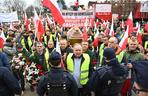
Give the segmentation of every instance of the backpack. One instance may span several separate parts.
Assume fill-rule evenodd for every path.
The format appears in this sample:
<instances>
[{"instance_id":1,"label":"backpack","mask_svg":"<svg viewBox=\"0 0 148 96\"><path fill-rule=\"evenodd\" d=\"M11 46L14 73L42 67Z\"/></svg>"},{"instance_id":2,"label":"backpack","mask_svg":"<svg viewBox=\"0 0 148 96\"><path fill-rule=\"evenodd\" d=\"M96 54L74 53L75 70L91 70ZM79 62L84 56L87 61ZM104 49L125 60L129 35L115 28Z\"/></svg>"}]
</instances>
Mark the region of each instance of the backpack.
<instances>
[{"instance_id":1,"label":"backpack","mask_svg":"<svg viewBox=\"0 0 148 96\"><path fill-rule=\"evenodd\" d=\"M99 76L100 74L99 78L102 83L102 88L100 92L100 96L115 96L119 95L119 94L124 83L126 79L127 75L126 74L122 76L115 76L113 72L112 73L112 68L110 67L103 67L101 71L100 69L101 72L98 71ZM108 78L110 79L105 79L104 81L104 77Z\"/></svg>"},{"instance_id":2,"label":"backpack","mask_svg":"<svg viewBox=\"0 0 148 96\"><path fill-rule=\"evenodd\" d=\"M57 80L51 77L55 77L56 75L53 76L53 74L51 74L51 71L48 76L49 76L47 86L47 96L70 96L70 93L69 95L68 90L66 82L67 82L67 78L66 74L63 73L60 78L60 80Z\"/></svg>"}]
</instances>

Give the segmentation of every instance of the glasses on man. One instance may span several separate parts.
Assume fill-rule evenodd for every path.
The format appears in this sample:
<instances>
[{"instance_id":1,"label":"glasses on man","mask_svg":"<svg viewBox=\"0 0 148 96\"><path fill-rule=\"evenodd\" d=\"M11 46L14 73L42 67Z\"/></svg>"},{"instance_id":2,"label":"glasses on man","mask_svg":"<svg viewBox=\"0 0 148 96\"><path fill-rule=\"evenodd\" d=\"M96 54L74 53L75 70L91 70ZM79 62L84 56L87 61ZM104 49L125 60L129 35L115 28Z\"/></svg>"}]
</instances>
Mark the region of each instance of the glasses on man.
<instances>
[{"instance_id":1,"label":"glasses on man","mask_svg":"<svg viewBox=\"0 0 148 96\"><path fill-rule=\"evenodd\" d=\"M40 48L40 47L44 47L42 46L36 46Z\"/></svg>"}]
</instances>

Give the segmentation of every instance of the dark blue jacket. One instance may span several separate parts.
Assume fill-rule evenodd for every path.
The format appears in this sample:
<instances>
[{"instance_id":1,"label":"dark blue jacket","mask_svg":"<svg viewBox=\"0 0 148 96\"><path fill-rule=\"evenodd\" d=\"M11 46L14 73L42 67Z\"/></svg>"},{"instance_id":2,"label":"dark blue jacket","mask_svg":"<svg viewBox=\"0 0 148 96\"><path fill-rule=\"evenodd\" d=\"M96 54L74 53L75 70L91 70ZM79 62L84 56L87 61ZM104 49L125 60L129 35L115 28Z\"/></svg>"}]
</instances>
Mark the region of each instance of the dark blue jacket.
<instances>
[{"instance_id":1,"label":"dark blue jacket","mask_svg":"<svg viewBox=\"0 0 148 96\"><path fill-rule=\"evenodd\" d=\"M14 94L21 94L21 87L20 87L18 82L10 71L5 67L0 67L0 96L14 96Z\"/></svg>"},{"instance_id":2,"label":"dark blue jacket","mask_svg":"<svg viewBox=\"0 0 148 96\"><path fill-rule=\"evenodd\" d=\"M50 73L51 74L53 74L52 78L60 80L59 76L60 78L61 76L61 74L65 74L67 79L66 86L67 84L69 88L69 92L71 95L69 96L78 96L77 93L78 95L77 91L78 93L78 88L76 82L70 73L64 71L63 69L59 68L51 68ZM39 96L45 96L43 95L47 92L47 88L48 78L51 78L48 76L49 72L44 75L46 76L43 76L40 80L38 84L37 91L37 92Z\"/></svg>"},{"instance_id":3,"label":"dark blue jacket","mask_svg":"<svg viewBox=\"0 0 148 96\"><path fill-rule=\"evenodd\" d=\"M128 72L127 68L125 68L119 64L117 59L116 58L114 59L107 64L109 66L105 66L101 68L97 69L97 70L91 77L88 83L88 89L91 91L95 92L96 95L94 96L118 96L120 92L120 90L123 84L126 79Z\"/></svg>"},{"instance_id":4,"label":"dark blue jacket","mask_svg":"<svg viewBox=\"0 0 148 96\"><path fill-rule=\"evenodd\" d=\"M142 88L148 89L148 74L147 76L148 70L148 60L144 60L140 61L132 62L134 71L135 73L135 75L134 75L137 83L141 86L142 86Z\"/></svg>"},{"instance_id":5,"label":"dark blue jacket","mask_svg":"<svg viewBox=\"0 0 148 96\"><path fill-rule=\"evenodd\" d=\"M7 56L4 52L0 52L0 66L7 67L9 70L10 68L10 66L9 61Z\"/></svg>"}]
</instances>

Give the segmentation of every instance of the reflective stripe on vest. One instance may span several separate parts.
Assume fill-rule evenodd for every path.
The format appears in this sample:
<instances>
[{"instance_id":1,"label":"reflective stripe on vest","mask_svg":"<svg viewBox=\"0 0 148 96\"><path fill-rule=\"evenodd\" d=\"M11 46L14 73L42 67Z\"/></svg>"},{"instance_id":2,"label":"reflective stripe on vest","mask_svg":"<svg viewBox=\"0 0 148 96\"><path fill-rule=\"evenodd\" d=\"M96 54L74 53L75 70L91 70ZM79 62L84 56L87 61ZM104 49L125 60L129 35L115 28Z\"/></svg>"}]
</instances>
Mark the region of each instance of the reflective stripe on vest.
<instances>
[{"instance_id":1,"label":"reflective stripe on vest","mask_svg":"<svg viewBox=\"0 0 148 96\"><path fill-rule=\"evenodd\" d=\"M144 49L147 49L148 45L148 41L146 41L144 45Z\"/></svg>"},{"instance_id":2,"label":"reflective stripe on vest","mask_svg":"<svg viewBox=\"0 0 148 96\"><path fill-rule=\"evenodd\" d=\"M47 46L47 36L44 36L44 42Z\"/></svg>"},{"instance_id":3,"label":"reflective stripe on vest","mask_svg":"<svg viewBox=\"0 0 148 96\"><path fill-rule=\"evenodd\" d=\"M50 68L50 67L48 63L49 57L49 52L47 48L45 50L45 55L44 53L46 65L47 67L48 72Z\"/></svg>"},{"instance_id":4,"label":"reflective stripe on vest","mask_svg":"<svg viewBox=\"0 0 148 96\"><path fill-rule=\"evenodd\" d=\"M32 43L33 45L31 38L29 36L27 39L28 43L27 41L29 48L31 49ZM25 47L26 49L25 41L24 37L23 39L22 37L21 43L24 49ZM29 50L29 52L30 51L32 50Z\"/></svg>"},{"instance_id":5,"label":"reflective stripe on vest","mask_svg":"<svg viewBox=\"0 0 148 96\"><path fill-rule=\"evenodd\" d=\"M119 63L121 63L122 60L125 52L123 51L121 52L119 53L121 54L116 55L117 58Z\"/></svg>"},{"instance_id":6,"label":"reflective stripe on vest","mask_svg":"<svg viewBox=\"0 0 148 96\"><path fill-rule=\"evenodd\" d=\"M80 79L80 83L81 85L85 85L87 83L88 79L89 71L90 57L88 54L83 53L84 60L82 64L81 65L81 70ZM73 54L74 53L69 53L69 55L67 57L66 64L67 62L67 67L68 71L72 74L74 73L74 62L72 58Z\"/></svg>"},{"instance_id":7,"label":"reflective stripe on vest","mask_svg":"<svg viewBox=\"0 0 148 96\"><path fill-rule=\"evenodd\" d=\"M103 65L102 64L103 57L104 49L105 46L103 42L103 45L102 43L99 50L100 62L99 66Z\"/></svg>"},{"instance_id":8,"label":"reflective stripe on vest","mask_svg":"<svg viewBox=\"0 0 148 96\"><path fill-rule=\"evenodd\" d=\"M28 37L28 43L30 50L31 48L33 43L32 42L31 37Z\"/></svg>"},{"instance_id":9,"label":"reflective stripe on vest","mask_svg":"<svg viewBox=\"0 0 148 96\"><path fill-rule=\"evenodd\" d=\"M56 40L56 31L54 34L50 34L50 41L53 41ZM53 39L54 39L55 40L53 40Z\"/></svg>"}]
</instances>

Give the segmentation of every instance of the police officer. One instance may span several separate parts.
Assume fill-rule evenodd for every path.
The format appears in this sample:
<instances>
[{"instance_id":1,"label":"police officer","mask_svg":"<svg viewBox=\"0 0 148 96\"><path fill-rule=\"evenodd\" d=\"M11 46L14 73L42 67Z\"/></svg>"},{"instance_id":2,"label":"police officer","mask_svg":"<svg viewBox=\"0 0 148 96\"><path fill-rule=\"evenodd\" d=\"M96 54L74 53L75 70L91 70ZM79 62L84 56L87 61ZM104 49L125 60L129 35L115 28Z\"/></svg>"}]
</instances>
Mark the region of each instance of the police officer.
<instances>
[{"instance_id":1,"label":"police officer","mask_svg":"<svg viewBox=\"0 0 148 96\"><path fill-rule=\"evenodd\" d=\"M49 61L51 66L51 70L43 76L40 80L38 84L37 90L37 94L40 96L44 96L45 92L47 96L77 96L77 92L78 88L76 82L70 73L69 73L65 71L61 68L61 56L58 52L54 51L53 51L50 56ZM55 91L52 91L53 90Z\"/></svg>"},{"instance_id":2,"label":"police officer","mask_svg":"<svg viewBox=\"0 0 148 96\"><path fill-rule=\"evenodd\" d=\"M103 55L103 57L105 60L106 66L103 67L98 69L97 70L92 76L89 81L89 86L88 86L90 91L96 94L94 95L96 96L120 96L120 91L123 84L126 79L127 75L128 71L127 73L127 68L126 68L119 64L117 59L115 53L114 49L110 48L105 48Z\"/></svg>"},{"instance_id":3,"label":"police officer","mask_svg":"<svg viewBox=\"0 0 148 96\"><path fill-rule=\"evenodd\" d=\"M0 66L0 96L15 96L15 94L20 95L21 95L22 90L21 89L19 85L19 84L16 79L8 68Z\"/></svg>"}]
</instances>

